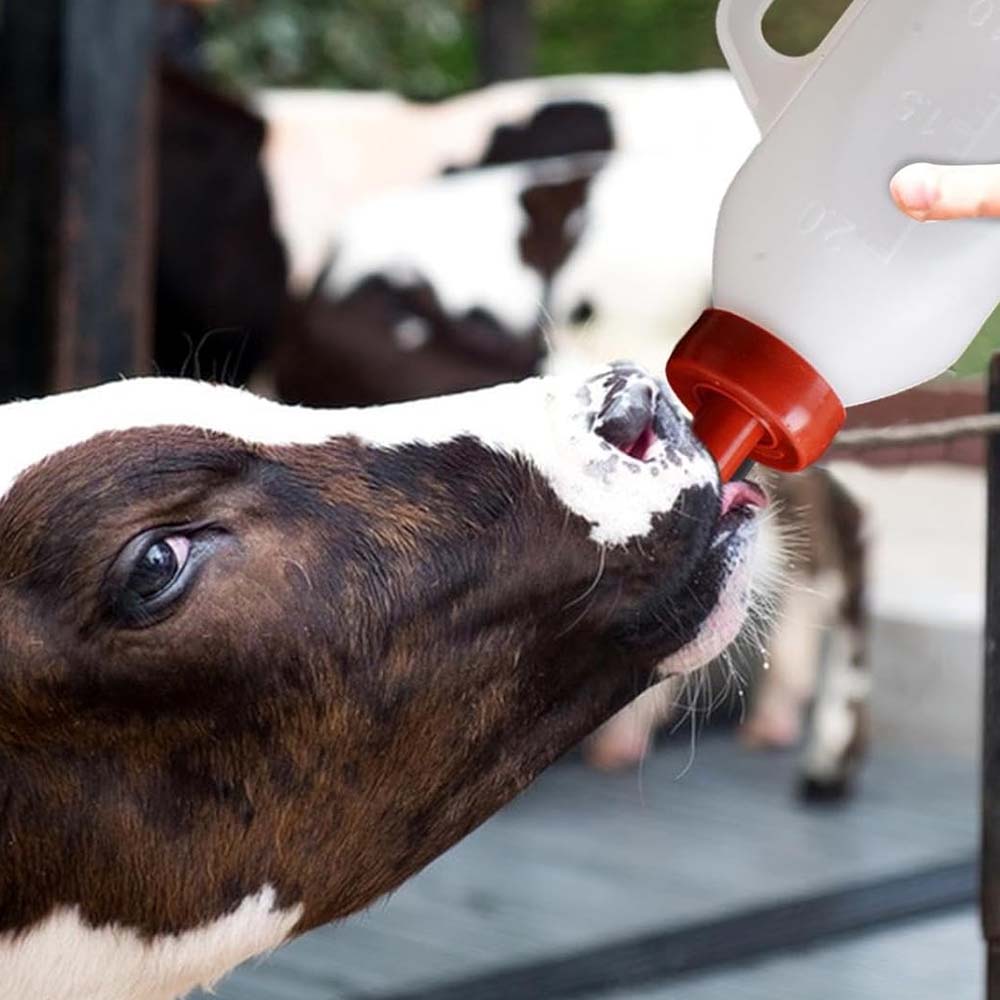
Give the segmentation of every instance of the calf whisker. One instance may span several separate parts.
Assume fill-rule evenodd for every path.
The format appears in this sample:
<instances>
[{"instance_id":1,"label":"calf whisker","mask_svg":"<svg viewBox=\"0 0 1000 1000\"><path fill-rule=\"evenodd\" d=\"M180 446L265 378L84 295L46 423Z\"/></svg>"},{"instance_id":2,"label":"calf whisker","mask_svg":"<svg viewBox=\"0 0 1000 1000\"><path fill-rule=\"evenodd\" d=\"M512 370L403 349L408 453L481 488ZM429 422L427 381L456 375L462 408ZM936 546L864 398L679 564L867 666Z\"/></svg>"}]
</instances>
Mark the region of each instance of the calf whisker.
<instances>
[{"instance_id":1,"label":"calf whisker","mask_svg":"<svg viewBox=\"0 0 1000 1000\"><path fill-rule=\"evenodd\" d=\"M600 545L599 564L597 572L593 581L581 595L565 604L562 610L566 611L575 606L593 594L599 585L604 574L606 565L607 547L604 545Z\"/></svg>"},{"instance_id":2,"label":"calf whisker","mask_svg":"<svg viewBox=\"0 0 1000 1000\"><path fill-rule=\"evenodd\" d=\"M557 634L557 638L563 638L575 629L587 616L592 608L597 589L603 576L605 568L605 551L602 545L602 556L597 575L587 591L578 598L566 605L563 609L564 612L586 598L590 598L577 617L567 626Z\"/></svg>"}]
</instances>

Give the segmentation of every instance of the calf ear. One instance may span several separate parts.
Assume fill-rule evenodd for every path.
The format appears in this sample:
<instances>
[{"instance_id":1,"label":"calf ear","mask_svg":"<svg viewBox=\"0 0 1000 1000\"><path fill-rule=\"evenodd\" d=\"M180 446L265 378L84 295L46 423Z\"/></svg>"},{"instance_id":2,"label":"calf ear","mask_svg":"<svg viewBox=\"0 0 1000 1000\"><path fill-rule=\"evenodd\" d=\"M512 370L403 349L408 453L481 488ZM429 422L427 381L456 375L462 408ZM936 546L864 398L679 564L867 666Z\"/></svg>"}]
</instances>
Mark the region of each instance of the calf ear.
<instances>
[{"instance_id":1,"label":"calf ear","mask_svg":"<svg viewBox=\"0 0 1000 1000\"><path fill-rule=\"evenodd\" d=\"M579 239L580 232L567 224L571 216L585 207L592 174L559 183L549 183L530 186L521 193L520 203L527 216L527 223L520 237L519 248L522 261L541 274L549 282L573 251Z\"/></svg>"},{"instance_id":2,"label":"calf ear","mask_svg":"<svg viewBox=\"0 0 1000 1000\"><path fill-rule=\"evenodd\" d=\"M486 151L477 166L520 163L547 158L570 156L576 154L610 152L614 146L614 136L610 117L605 107L588 101L560 101L543 105L525 122L518 124L504 124L494 130Z\"/></svg>"}]
</instances>

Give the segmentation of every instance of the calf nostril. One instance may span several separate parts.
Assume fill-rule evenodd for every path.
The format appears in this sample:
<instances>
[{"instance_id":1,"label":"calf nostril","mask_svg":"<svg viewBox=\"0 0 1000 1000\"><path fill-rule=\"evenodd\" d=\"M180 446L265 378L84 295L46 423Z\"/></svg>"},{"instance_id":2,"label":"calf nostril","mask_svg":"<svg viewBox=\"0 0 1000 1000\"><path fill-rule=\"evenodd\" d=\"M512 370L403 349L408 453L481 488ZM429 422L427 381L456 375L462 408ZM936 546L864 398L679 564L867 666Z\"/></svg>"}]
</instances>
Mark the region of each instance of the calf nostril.
<instances>
[{"instance_id":1,"label":"calf nostril","mask_svg":"<svg viewBox=\"0 0 1000 1000\"><path fill-rule=\"evenodd\" d=\"M655 389L648 381L629 380L623 386L614 388L609 394L595 422L594 433L618 449L638 458L644 457L655 436L653 425L655 410Z\"/></svg>"}]
</instances>

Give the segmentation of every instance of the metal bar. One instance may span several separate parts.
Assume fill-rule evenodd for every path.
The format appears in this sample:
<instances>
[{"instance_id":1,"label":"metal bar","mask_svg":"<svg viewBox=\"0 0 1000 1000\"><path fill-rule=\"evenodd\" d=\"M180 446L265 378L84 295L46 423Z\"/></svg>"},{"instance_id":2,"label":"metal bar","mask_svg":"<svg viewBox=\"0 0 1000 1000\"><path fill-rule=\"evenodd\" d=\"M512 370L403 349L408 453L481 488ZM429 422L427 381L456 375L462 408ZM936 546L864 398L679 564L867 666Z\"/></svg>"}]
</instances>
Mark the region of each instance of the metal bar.
<instances>
[{"instance_id":1,"label":"metal bar","mask_svg":"<svg viewBox=\"0 0 1000 1000\"><path fill-rule=\"evenodd\" d=\"M340 1000L478 1000L505 1000L525 996L537 1000L567 1000L669 983L687 977L857 935L876 929L975 905L979 867L977 858L967 858L953 863L853 885L830 892L744 911L724 918L666 930L554 958L410 991L387 994L368 992Z\"/></svg>"},{"instance_id":2,"label":"metal bar","mask_svg":"<svg viewBox=\"0 0 1000 1000\"><path fill-rule=\"evenodd\" d=\"M536 42L531 0L479 0L475 5L477 45L481 83L487 84L499 81L528 77L534 71Z\"/></svg>"},{"instance_id":3,"label":"metal bar","mask_svg":"<svg viewBox=\"0 0 1000 1000\"><path fill-rule=\"evenodd\" d=\"M55 205L58 193L59 78L58 55L61 33L61 5L40 0L33 3L5 3L0 18L0 401L43 392L51 362L52 338L55 322L55 299L52 293L57 265Z\"/></svg>"},{"instance_id":4,"label":"metal bar","mask_svg":"<svg viewBox=\"0 0 1000 1000\"><path fill-rule=\"evenodd\" d=\"M0 328L0 400L74 387L150 369L150 302L153 223L153 117L156 0L34 0L30 3L5 3L0 11Z\"/></svg>"},{"instance_id":5,"label":"metal bar","mask_svg":"<svg viewBox=\"0 0 1000 1000\"><path fill-rule=\"evenodd\" d=\"M981 906L983 931L987 946L987 997L991 1000L1000 1000L1000 436L989 438L988 455L988 514L986 644L983 707L982 824ZM1000 355L995 355L990 365L989 412L1000 413Z\"/></svg>"},{"instance_id":6,"label":"metal bar","mask_svg":"<svg viewBox=\"0 0 1000 1000\"><path fill-rule=\"evenodd\" d=\"M151 310L153 226L153 179L155 0L68 0L65 9L62 90L64 156L60 244L59 305L53 389L62 390L149 370L151 358Z\"/></svg>"}]
</instances>

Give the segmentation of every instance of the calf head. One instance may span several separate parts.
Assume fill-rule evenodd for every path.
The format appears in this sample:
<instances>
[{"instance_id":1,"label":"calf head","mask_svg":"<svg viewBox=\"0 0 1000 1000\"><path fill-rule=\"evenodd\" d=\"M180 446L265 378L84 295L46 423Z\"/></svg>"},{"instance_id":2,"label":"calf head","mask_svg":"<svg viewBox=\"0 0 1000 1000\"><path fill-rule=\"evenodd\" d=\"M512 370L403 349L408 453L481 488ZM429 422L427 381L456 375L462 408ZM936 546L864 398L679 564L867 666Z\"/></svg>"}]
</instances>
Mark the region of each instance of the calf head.
<instances>
[{"instance_id":1,"label":"calf head","mask_svg":"<svg viewBox=\"0 0 1000 1000\"><path fill-rule=\"evenodd\" d=\"M27 995L145 997L177 994L290 935L358 909L397 885L478 824L657 676L698 667L729 641L741 622L748 584L745 561L760 497L745 485L720 489L714 465L683 423L665 385L621 365L582 381L539 379L471 394L368 410L308 411L185 380L138 380L0 408L0 561L3 682L0 686L0 982L21 984ZM66 992L48 991L51 954L61 940ZM106 985L126 973L136 989Z\"/></svg>"},{"instance_id":2,"label":"calf head","mask_svg":"<svg viewBox=\"0 0 1000 1000\"><path fill-rule=\"evenodd\" d=\"M359 207L341 226L332 257L312 294L292 311L276 349L274 364L277 390L284 400L322 406L379 404L483 388L537 373L545 353L543 330L548 320L546 301L553 278L571 255L579 235L590 185L603 159L586 158L459 174L411 191L397 192Z\"/></svg>"}]
</instances>

